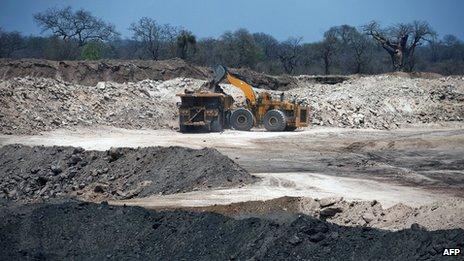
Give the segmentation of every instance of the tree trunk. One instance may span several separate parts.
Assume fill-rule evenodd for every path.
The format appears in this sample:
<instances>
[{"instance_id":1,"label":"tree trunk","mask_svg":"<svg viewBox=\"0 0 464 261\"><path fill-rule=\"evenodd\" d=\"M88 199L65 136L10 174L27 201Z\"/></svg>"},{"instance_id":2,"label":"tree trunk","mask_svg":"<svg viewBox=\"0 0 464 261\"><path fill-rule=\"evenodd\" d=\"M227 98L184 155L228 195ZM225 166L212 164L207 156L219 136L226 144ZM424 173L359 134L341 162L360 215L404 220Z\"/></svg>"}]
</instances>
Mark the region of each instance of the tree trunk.
<instances>
[{"instance_id":1,"label":"tree trunk","mask_svg":"<svg viewBox=\"0 0 464 261\"><path fill-rule=\"evenodd\" d=\"M324 57L324 65L325 75L331 74L330 73L330 64L328 58L329 57Z\"/></svg>"},{"instance_id":2,"label":"tree trunk","mask_svg":"<svg viewBox=\"0 0 464 261\"><path fill-rule=\"evenodd\" d=\"M361 71L361 69L362 65L360 61L357 61L355 74L359 74Z\"/></svg>"},{"instance_id":3,"label":"tree trunk","mask_svg":"<svg viewBox=\"0 0 464 261\"><path fill-rule=\"evenodd\" d=\"M404 62L403 51L398 48L396 48L394 52L390 53L390 55L392 60L393 70L396 71L404 71Z\"/></svg>"}]
</instances>

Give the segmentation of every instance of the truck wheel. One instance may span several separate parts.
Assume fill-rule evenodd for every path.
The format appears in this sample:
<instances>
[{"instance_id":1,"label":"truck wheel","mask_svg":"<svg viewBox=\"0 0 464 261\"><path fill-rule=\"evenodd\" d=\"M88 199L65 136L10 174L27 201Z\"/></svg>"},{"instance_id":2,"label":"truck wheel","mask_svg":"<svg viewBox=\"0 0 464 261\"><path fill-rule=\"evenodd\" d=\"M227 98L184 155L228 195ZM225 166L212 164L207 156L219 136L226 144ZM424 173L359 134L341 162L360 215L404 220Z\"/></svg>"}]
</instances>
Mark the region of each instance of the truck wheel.
<instances>
[{"instance_id":1,"label":"truck wheel","mask_svg":"<svg viewBox=\"0 0 464 261\"><path fill-rule=\"evenodd\" d=\"M252 112L247 109L242 108L238 108L233 111L230 117L230 123L232 128L236 130L247 131L249 131L253 126L254 122L254 118Z\"/></svg>"},{"instance_id":2,"label":"truck wheel","mask_svg":"<svg viewBox=\"0 0 464 261\"><path fill-rule=\"evenodd\" d=\"M212 121L211 120L210 127L211 132L222 132L223 130L223 128L220 117L217 117L217 118Z\"/></svg>"},{"instance_id":3,"label":"truck wheel","mask_svg":"<svg viewBox=\"0 0 464 261\"><path fill-rule=\"evenodd\" d=\"M286 127L286 119L285 115L282 111L273 109L275 110L269 110L265 115L263 119L263 123L266 130L271 131L284 131Z\"/></svg>"},{"instance_id":4,"label":"truck wheel","mask_svg":"<svg viewBox=\"0 0 464 261\"><path fill-rule=\"evenodd\" d=\"M297 127L295 126L286 126L284 130L285 131L293 131L297 129Z\"/></svg>"},{"instance_id":5,"label":"truck wheel","mask_svg":"<svg viewBox=\"0 0 464 261\"><path fill-rule=\"evenodd\" d=\"M180 129L179 127L180 130L178 130L182 133L185 133L190 132L190 128L188 126L184 125L180 125Z\"/></svg>"}]
</instances>

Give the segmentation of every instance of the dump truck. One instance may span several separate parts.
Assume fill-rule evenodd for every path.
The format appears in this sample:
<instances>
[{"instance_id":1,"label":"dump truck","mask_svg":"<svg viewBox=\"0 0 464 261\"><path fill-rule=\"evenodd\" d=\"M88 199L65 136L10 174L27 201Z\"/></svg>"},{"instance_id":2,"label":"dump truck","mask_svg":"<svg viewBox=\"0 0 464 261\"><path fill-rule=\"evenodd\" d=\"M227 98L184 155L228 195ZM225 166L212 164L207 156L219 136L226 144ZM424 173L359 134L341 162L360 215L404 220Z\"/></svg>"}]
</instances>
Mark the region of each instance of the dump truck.
<instances>
[{"instance_id":1,"label":"dump truck","mask_svg":"<svg viewBox=\"0 0 464 261\"><path fill-rule=\"evenodd\" d=\"M309 120L309 108L299 103L294 102L285 99L282 93L278 99L273 98L269 92L259 92L259 94L254 91L252 86L245 81L238 75L234 75L228 71L226 67L219 65L214 69L214 76L211 80L204 84L200 90L192 91L185 90L184 93L176 94L182 99L178 105L179 111L179 124L181 132L220 132L226 129L231 128L236 130L247 131L254 127L259 127L263 126L267 131L292 131L300 127L304 127L308 126ZM234 99L223 91L219 84L222 81L227 78L229 83L242 91L246 99L245 105L238 107L234 106Z\"/></svg>"}]
</instances>

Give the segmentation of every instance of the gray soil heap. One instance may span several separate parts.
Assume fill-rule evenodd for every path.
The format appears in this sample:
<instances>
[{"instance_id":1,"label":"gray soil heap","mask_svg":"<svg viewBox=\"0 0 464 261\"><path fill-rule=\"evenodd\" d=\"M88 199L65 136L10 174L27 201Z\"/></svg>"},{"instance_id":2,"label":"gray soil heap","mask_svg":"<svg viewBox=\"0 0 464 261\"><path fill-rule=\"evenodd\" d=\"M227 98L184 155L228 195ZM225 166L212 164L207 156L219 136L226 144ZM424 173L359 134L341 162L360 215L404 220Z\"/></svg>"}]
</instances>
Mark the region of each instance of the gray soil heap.
<instances>
[{"instance_id":1,"label":"gray soil heap","mask_svg":"<svg viewBox=\"0 0 464 261\"><path fill-rule=\"evenodd\" d=\"M250 174L230 159L214 149L207 148L198 150L180 147L152 147L132 149L128 148L121 148L104 151L86 151L80 148L66 147L45 147L41 146L33 147L17 145L8 145L0 148L0 198L5 198L23 201L33 201L41 199L56 198L75 196L91 200L118 199L125 199L160 194L167 194L219 187L239 186L255 180Z\"/></svg>"}]
</instances>

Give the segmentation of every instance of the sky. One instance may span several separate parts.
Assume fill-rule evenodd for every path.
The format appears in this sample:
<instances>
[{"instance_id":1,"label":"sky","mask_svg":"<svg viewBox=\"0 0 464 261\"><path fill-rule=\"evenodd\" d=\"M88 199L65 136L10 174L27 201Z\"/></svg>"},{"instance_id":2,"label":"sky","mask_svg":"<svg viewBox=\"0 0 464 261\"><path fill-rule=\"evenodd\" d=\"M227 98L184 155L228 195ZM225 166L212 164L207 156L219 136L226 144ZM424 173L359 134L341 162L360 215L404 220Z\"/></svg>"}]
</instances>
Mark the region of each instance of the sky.
<instances>
[{"instance_id":1,"label":"sky","mask_svg":"<svg viewBox=\"0 0 464 261\"><path fill-rule=\"evenodd\" d=\"M124 38L130 38L131 34L128 29L130 24L145 16L153 18L158 22L182 27L191 31L200 38L209 37L218 37L226 31L241 28L245 28L252 32L264 32L272 35L279 40L284 40L290 37L303 37L305 42L312 42L322 39L323 33L332 26L347 24L355 26L360 26L372 20L378 21L385 26L401 22L411 22L415 20L424 20L429 22L439 35L453 34L464 40L464 0L458 0L308 0L164 0L105 0L0 0L0 25L4 30L21 32L25 35L36 34L41 34L41 30L37 26L33 19L33 14L43 11L51 7L61 7L70 6L76 9L83 8L106 21L113 23Z\"/></svg>"}]
</instances>

